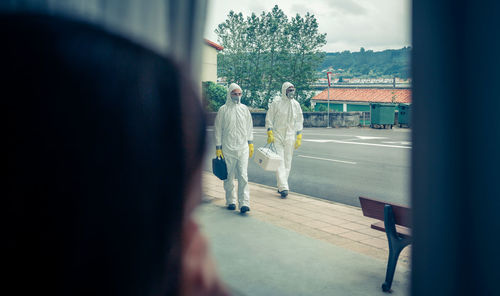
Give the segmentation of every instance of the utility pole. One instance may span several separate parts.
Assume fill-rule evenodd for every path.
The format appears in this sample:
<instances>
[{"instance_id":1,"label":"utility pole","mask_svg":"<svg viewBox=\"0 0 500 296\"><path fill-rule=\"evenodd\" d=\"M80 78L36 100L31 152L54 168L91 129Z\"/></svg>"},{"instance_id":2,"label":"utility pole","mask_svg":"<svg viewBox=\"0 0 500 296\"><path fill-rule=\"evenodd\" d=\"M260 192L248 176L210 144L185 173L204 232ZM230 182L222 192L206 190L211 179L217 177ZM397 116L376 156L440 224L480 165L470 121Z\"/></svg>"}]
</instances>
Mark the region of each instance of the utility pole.
<instances>
[{"instance_id":1,"label":"utility pole","mask_svg":"<svg viewBox=\"0 0 500 296\"><path fill-rule=\"evenodd\" d=\"M330 123L330 88L332 72L327 72L328 86L328 92L327 109L327 128L331 128Z\"/></svg>"}]
</instances>

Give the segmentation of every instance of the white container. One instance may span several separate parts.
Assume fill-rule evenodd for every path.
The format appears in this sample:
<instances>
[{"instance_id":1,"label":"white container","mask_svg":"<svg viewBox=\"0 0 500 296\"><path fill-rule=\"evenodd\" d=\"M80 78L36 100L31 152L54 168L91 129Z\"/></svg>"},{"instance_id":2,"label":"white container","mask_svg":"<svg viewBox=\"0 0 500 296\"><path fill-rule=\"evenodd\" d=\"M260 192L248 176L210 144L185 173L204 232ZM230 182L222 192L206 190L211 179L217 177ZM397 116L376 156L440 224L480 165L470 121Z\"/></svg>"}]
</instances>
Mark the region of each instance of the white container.
<instances>
[{"instance_id":1,"label":"white container","mask_svg":"<svg viewBox=\"0 0 500 296\"><path fill-rule=\"evenodd\" d=\"M256 152L254 157L254 161L263 169L267 171L276 171L277 169L280 165L282 160L280 156L275 152L272 149L264 147L260 147L262 148L258 148Z\"/></svg>"}]
</instances>

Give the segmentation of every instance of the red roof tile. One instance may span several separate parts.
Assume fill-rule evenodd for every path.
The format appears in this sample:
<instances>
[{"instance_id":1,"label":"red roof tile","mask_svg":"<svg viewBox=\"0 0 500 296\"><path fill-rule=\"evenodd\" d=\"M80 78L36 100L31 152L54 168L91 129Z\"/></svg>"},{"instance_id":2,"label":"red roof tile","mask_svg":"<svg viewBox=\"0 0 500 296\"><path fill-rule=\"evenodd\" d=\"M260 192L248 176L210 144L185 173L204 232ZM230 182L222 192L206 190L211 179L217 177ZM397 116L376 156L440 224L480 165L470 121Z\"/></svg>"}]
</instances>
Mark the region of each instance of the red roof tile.
<instances>
[{"instance_id":1,"label":"red roof tile","mask_svg":"<svg viewBox=\"0 0 500 296\"><path fill-rule=\"evenodd\" d=\"M411 103L411 89L391 89L369 88L330 88L330 101L338 101L361 102L392 103L392 97L395 96L395 103ZM328 100L328 90L326 89L311 99L313 100L326 101Z\"/></svg>"},{"instance_id":2,"label":"red roof tile","mask_svg":"<svg viewBox=\"0 0 500 296\"><path fill-rule=\"evenodd\" d=\"M224 49L224 47L218 44L207 39L204 39L205 43L206 43L214 48L219 51Z\"/></svg>"}]
</instances>

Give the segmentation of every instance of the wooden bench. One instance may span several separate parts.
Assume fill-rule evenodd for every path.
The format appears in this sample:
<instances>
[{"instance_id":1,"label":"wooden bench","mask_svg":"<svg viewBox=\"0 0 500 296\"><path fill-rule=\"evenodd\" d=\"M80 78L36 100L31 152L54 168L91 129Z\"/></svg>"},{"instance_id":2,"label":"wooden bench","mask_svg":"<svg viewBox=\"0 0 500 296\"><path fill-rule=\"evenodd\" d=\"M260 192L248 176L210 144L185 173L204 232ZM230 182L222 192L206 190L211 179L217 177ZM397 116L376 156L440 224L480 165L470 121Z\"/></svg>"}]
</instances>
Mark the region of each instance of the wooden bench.
<instances>
[{"instance_id":1,"label":"wooden bench","mask_svg":"<svg viewBox=\"0 0 500 296\"><path fill-rule=\"evenodd\" d=\"M382 285L382 290L385 292L390 292L395 270L400 252L408 245L412 243L411 230L411 210L407 207L365 197L359 197L362 210L364 216L380 220L382 222L376 222L371 225L371 228L385 232L388 238L389 250L389 254L385 281Z\"/></svg>"}]
</instances>

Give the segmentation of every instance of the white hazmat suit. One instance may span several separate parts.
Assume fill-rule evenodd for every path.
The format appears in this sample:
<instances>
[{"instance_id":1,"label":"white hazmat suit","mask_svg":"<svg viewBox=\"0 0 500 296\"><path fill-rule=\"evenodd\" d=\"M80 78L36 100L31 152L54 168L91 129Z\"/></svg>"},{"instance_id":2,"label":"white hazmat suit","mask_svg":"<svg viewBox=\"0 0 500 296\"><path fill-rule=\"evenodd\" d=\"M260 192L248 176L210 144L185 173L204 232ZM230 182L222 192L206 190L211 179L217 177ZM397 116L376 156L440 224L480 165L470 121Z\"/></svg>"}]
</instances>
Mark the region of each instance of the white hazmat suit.
<instances>
[{"instance_id":1,"label":"white hazmat suit","mask_svg":"<svg viewBox=\"0 0 500 296\"><path fill-rule=\"evenodd\" d=\"M226 205L236 204L236 198L234 192L234 179L237 178L238 182L238 197L239 207L250 206L250 201L247 170L248 166L249 150L248 144L253 143L253 124L251 115L246 105L241 104L239 97L235 103L231 97L231 92L236 89L242 89L234 83L229 86L226 103L220 107L215 120L215 137L216 149L222 148L223 155L226 162L228 172L228 176L224 183L224 187L226 195Z\"/></svg>"},{"instance_id":2,"label":"white hazmat suit","mask_svg":"<svg viewBox=\"0 0 500 296\"><path fill-rule=\"evenodd\" d=\"M303 115L300 105L295 99L287 97L286 92L288 88L294 86L290 83L286 82L282 85L281 98L272 103L266 115L266 127L268 131L272 129L274 137L274 144L278 154L282 157L283 160L276 172L278 190L280 191L289 190L288 179L291 168L292 158L297 135L302 133L303 125Z\"/></svg>"}]
</instances>

